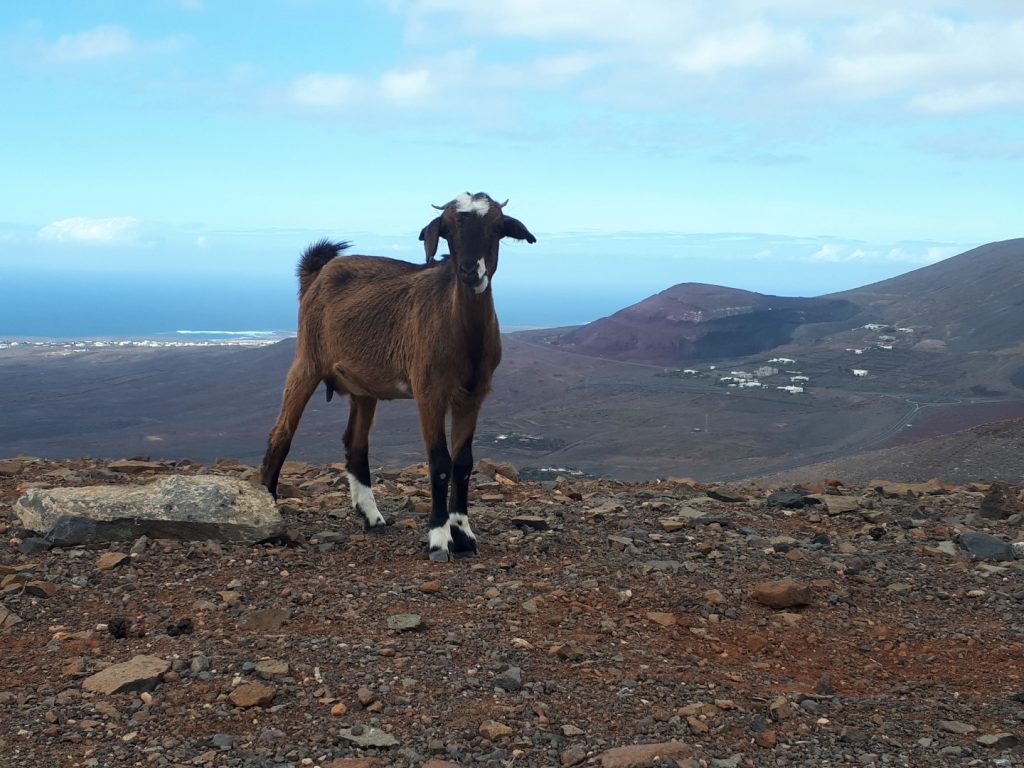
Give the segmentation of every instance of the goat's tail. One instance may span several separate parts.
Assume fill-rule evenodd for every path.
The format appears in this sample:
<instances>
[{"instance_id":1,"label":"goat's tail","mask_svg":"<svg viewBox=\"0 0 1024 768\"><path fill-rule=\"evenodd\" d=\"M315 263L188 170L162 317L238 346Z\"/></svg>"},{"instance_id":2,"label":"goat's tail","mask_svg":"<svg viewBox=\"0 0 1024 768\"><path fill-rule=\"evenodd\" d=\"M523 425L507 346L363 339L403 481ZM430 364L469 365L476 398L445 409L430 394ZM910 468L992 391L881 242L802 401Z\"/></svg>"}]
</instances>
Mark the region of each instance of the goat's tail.
<instances>
[{"instance_id":1,"label":"goat's tail","mask_svg":"<svg viewBox=\"0 0 1024 768\"><path fill-rule=\"evenodd\" d=\"M351 245L348 241L332 242L325 238L310 245L303 254L300 260L297 271L300 286L299 295L303 295L316 278L322 268L331 260L339 255Z\"/></svg>"}]
</instances>

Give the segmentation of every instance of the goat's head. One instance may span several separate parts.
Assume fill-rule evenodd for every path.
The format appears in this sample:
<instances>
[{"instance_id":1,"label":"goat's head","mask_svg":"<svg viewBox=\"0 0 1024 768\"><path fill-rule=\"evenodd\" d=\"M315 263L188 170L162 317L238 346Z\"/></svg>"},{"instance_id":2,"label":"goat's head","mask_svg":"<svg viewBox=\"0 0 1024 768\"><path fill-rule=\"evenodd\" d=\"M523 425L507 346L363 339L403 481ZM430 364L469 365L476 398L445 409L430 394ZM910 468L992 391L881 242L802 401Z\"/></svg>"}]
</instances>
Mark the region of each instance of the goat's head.
<instances>
[{"instance_id":1,"label":"goat's head","mask_svg":"<svg viewBox=\"0 0 1024 768\"><path fill-rule=\"evenodd\" d=\"M420 238L424 243L427 263L434 260L440 236L447 240L456 272L460 281L478 294L485 292L497 267L499 241L505 236L533 243L537 240L518 219L504 215L503 210L508 201L498 203L485 193L470 194L465 192L443 206L433 206L443 212L420 231Z\"/></svg>"}]
</instances>

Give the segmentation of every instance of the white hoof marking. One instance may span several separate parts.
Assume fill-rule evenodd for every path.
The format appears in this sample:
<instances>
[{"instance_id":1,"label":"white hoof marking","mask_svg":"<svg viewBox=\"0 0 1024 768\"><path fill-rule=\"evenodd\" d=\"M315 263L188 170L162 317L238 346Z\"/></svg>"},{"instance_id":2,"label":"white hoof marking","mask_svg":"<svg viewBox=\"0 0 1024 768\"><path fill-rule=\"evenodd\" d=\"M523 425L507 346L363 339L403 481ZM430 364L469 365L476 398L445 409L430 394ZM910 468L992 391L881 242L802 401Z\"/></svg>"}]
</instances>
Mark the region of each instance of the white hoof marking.
<instances>
[{"instance_id":1,"label":"white hoof marking","mask_svg":"<svg viewBox=\"0 0 1024 768\"><path fill-rule=\"evenodd\" d=\"M349 482L352 507L364 515L369 526L374 527L380 525L386 525L386 521L378 508L371 488L363 484L351 473L346 473Z\"/></svg>"}]
</instances>

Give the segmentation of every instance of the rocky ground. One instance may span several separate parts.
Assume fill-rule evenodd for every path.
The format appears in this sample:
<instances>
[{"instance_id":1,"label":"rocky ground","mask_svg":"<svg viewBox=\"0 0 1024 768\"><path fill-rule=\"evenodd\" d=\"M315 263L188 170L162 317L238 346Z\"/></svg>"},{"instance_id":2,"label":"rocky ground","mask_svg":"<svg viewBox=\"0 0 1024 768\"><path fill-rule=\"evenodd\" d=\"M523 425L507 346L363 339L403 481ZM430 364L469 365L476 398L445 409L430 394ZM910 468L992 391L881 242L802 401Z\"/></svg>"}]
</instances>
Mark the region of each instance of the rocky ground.
<instances>
[{"instance_id":1,"label":"rocky ground","mask_svg":"<svg viewBox=\"0 0 1024 768\"><path fill-rule=\"evenodd\" d=\"M710 488L682 480L643 484L563 479L541 483L520 481L511 467L481 462L473 492L472 522L481 538L481 557L442 565L424 559L428 483L422 468L379 471L378 500L393 524L386 536L364 536L350 512L342 468L287 464L281 506L288 529L286 539L253 545L153 539L51 548L21 527L13 502L30 487L144 483L157 477L205 473L252 477L252 468L226 461L206 468L191 462L49 462L13 458L0 463L0 766L41 766L564 766L1024 766L1019 736L1024 730L1024 560L1014 559L1024 517L1019 487L871 484L850 488L836 481L805 489Z\"/></svg>"}]
</instances>

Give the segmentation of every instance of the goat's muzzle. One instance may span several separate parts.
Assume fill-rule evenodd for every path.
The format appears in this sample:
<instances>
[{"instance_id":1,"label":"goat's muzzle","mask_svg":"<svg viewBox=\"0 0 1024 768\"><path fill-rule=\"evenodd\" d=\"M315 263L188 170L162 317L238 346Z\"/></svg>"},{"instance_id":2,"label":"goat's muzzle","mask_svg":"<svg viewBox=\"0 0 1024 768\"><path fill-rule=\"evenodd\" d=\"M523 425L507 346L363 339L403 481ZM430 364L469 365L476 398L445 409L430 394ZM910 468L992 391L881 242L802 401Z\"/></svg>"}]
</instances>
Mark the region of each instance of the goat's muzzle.
<instances>
[{"instance_id":1,"label":"goat's muzzle","mask_svg":"<svg viewBox=\"0 0 1024 768\"><path fill-rule=\"evenodd\" d=\"M485 263L483 259L479 259L478 261L467 264L460 264L458 270L458 275L461 282L468 287L473 289L477 293L481 293L486 290L489 280L486 271Z\"/></svg>"}]
</instances>

